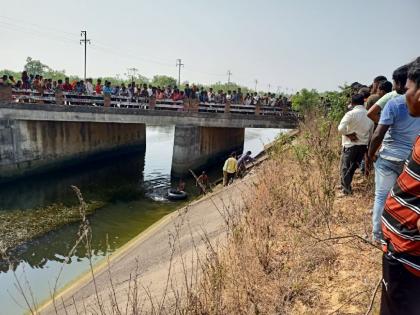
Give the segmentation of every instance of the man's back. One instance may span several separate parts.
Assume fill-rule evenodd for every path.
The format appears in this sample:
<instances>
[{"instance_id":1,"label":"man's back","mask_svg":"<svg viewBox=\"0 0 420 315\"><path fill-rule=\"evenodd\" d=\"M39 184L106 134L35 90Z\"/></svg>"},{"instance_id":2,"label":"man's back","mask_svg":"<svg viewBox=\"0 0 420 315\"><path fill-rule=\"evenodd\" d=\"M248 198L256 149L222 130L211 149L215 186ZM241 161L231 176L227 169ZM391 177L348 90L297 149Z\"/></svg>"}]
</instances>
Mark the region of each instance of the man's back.
<instances>
[{"instance_id":1,"label":"man's back","mask_svg":"<svg viewBox=\"0 0 420 315\"><path fill-rule=\"evenodd\" d=\"M342 135L342 142L343 146L348 147L355 145L367 145L369 141L370 135L373 129L373 123L367 116L367 112L363 105L356 105L351 111L347 112L341 121L338 128ZM358 141L352 141L345 135L353 133L356 134Z\"/></svg>"},{"instance_id":2,"label":"man's back","mask_svg":"<svg viewBox=\"0 0 420 315\"><path fill-rule=\"evenodd\" d=\"M402 160L406 160L410 153L414 141L420 130L420 120L413 117L409 114L404 95L392 99L387 103L382 112L379 123L381 125L386 125L390 126L384 137L380 151L380 155L385 157Z\"/></svg>"},{"instance_id":3,"label":"man's back","mask_svg":"<svg viewBox=\"0 0 420 315\"><path fill-rule=\"evenodd\" d=\"M235 173L237 170L237 160L233 157L229 157L225 162L223 169L223 171L226 171L228 173Z\"/></svg>"}]
</instances>

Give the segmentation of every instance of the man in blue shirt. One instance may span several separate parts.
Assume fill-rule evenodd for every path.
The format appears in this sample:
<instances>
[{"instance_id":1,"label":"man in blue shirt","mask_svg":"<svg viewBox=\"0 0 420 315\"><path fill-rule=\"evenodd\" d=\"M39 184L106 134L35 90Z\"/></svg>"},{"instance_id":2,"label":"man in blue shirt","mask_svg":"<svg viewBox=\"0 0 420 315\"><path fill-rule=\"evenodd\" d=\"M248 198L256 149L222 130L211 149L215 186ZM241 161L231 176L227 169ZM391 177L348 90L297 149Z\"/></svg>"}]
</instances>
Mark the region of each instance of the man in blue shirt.
<instances>
[{"instance_id":1,"label":"man in blue shirt","mask_svg":"<svg viewBox=\"0 0 420 315\"><path fill-rule=\"evenodd\" d=\"M374 160L378 149L381 145L378 156L375 162L375 198L372 217L373 229L373 241L378 242L382 241L381 222L381 218L387 195L402 171L404 164L410 153L415 139L420 130L420 119L416 119L410 115L407 107L405 94L388 101L381 114L378 126L373 135L368 149L367 162L369 167ZM397 69L406 79L409 66L407 65Z\"/></svg>"}]
</instances>

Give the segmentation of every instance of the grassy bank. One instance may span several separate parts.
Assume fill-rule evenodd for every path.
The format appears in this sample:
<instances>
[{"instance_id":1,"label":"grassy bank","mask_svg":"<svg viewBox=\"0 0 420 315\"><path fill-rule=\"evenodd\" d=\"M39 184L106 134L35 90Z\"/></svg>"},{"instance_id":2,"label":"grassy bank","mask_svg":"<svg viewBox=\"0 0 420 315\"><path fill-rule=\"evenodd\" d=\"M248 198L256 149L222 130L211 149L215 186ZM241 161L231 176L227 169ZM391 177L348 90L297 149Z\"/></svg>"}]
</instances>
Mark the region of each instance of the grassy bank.
<instances>
[{"instance_id":1,"label":"grassy bank","mask_svg":"<svg viewBox=\"0 0 420 315\"><path fill-rule=\"evenodd\" d=\"M305 117L306 123L302 123L299 136L293 140L283 135L271 150L271 157L258 171L253 186L254 193L246 197L246 206L238 209L226 209L228 219L226 223L228 232L226 245L209 251L202 266L201 279L195 290L188 297L185 308L186 313L206 314L365 314L372 307L375 313L378 297L371 303L380 279L381 252L369 242L370 228L370 213L373 197L371 180L357 174L354 183L354 195L337 200L339 173L340 137L337 133L335 123L319 114Z\"/></svg>"},{"instance_id":2,"label":"grassy bank","mask_svg":"<svg viewBox=\"0 0 420 315\"><path fill-rule=\"evenodd\" d=\"M25 242L70 223L81 221L79 206L65 206L61 204L54 204L47 207L28 210L22 210L4 211L0 213L0 235L2 236L0 240L0 259L2 259L2 253L7 253L8 251ZM93 201L88 204L86 209L87 214L91 214L96 210L102 207L105 203L97 201Z\"/></svg>"}]
</instances>

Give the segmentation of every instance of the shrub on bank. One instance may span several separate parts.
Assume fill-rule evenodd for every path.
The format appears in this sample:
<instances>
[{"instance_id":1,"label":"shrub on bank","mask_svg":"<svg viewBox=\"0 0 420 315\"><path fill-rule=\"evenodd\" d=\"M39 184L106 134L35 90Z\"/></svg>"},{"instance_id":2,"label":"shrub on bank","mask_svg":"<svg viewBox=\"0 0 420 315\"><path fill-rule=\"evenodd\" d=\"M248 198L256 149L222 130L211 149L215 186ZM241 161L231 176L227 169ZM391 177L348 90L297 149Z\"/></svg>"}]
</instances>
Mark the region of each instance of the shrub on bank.
<instances>
[{"instance_id":1,"label":"shrub on bank","mask_svg":"<svg viewBox=\"0 0 420 315\"><path fill-rule=\"evenodd\" d=\"M336 200L336 191L339 175L340 138L336 126L336 116L345 103L345 95L328 95L333 104L327 115L318 104L306 109L305 122L301 123L299 135L294 139L287 135L280 136L271 151L271 157L257 173L247 190L244 207L226 210L230 220L226 220L228 232L226 246L208 253L199 284L194 293L190 295L185 310L191 314L291 314L364 313L369 306L372 294L380 277L380 252L366 240L368 221L367 210L372 200L364 195L369 182L359 177L353 198Z\"/></svg>"}]
</instances>

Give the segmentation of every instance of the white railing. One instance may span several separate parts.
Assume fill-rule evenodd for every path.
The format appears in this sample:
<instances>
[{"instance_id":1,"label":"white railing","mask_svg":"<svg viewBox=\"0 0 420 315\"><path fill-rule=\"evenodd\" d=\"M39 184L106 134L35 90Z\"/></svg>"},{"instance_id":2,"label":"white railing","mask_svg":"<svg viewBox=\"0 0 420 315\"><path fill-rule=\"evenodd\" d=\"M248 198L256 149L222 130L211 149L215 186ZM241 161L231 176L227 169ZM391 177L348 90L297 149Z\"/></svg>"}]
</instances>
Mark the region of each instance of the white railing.
<instances>
[{"instance_id":1,"label":"white railing","mask_svg":"<svg viewBox=\"0 0 420 315\"><path fill-rule=\"evenodd\" d=\"M200 102L196 99L189 99L174 101L171 99L160 99L140 97L116 96L112 95L108 97L108 101L103 95L83 95L72 92L62 92L62 99L61 103L64 105L85 106L101 106L119 108L133 108L149 110L182 111L187 111L205 113L228 113L247 115L279 116L283 118L298 119L298 114L287 108L275 106L247 105L230 103L222 104L216 103ZM57 104L57 97L54 92L48 91L40 92L35 90L13 89L12 96L14 101L20 103L34 103Z\"/></svg>"}]
</instances>

